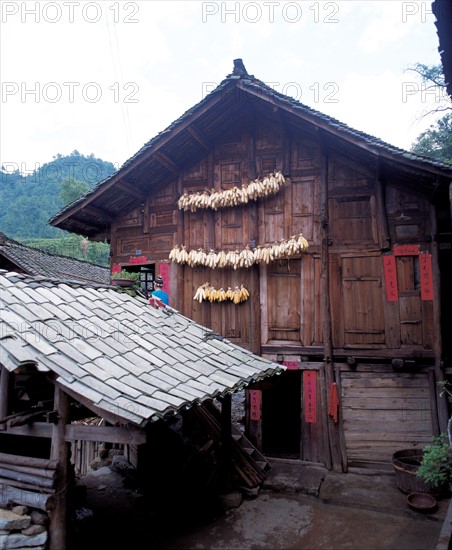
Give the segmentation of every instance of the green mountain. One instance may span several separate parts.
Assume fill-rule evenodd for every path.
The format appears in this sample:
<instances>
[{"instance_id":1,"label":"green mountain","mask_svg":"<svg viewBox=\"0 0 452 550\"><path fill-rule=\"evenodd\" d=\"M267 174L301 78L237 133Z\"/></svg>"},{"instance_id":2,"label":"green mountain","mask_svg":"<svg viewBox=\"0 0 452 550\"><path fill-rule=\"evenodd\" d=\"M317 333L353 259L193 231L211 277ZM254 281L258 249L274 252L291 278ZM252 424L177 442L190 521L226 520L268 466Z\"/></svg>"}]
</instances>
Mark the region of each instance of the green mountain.
<instances>
[{"instance_id":1,"label":"green mountain","mask_svg":"<svg viewBox=\"0 0 452 550\"><path fill-rule=\"evenodd\" d=\"M0 172L0 231L5 233L9 237L21 241L37 238L51 238L67 236L68 234L49 225L47 221L64 206L61 196L61 184L69 179L84 183L90 188L113 173L116 167L110 162L104 161L91 155L85 156L75 150L68 156L57 154L51 162L44 164L31 173L24 176L18 170L14 172L6 171L2 165Z\"/></svg>"}]
</instances>

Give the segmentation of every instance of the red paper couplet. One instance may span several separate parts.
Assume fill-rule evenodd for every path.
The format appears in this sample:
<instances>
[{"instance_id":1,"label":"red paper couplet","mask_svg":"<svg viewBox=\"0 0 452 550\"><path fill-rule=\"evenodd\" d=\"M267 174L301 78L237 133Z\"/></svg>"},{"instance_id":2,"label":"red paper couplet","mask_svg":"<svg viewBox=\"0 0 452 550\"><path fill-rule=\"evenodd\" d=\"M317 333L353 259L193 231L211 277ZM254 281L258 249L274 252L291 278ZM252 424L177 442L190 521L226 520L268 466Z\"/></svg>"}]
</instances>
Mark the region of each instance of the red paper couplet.
<instances>
[{"instance_id":1,"label":"red paper couplet","mask_svg":"<svg viewBox=\"0 0 452 550\"><path fill-rule=\"evenodd\" d=\"M169 293L169 264L165 263L161 263L159 269L159 273L163 280L163 290L168 293Z\"/></svg>"},{"instance_id":2,"label":"red paper couplet","mask_svg":"<svg viewBox=\"0 0 452 550\"><path fill-rule=\"evenodd\" d=\"M251 420L261 420L261 390L250 390L249 394L250 398L250 416Z\"/></svg>"},{"instance_id":3,"label":"red paper couplet","mask_svg":"<svg viewBox=\"0 0 452 550\"><path fill-rule=\"evenodd\" d=\"M384 272L386 291L386 297L388 302L397 301L398 299L397 274L395 259L394 255L383 255L384 268Z\"/></svg>"},{"instance_id":4,"label":"red paper couplet","mask_svg":"<svg viewBox=\"0 0 452 550\"><path fill-rule=\"evenodd\" d=\"M419 255L420 277L421 300L426 301L433 300L433 289L432 272L432 268L431 255L426 253Z\"/></svg>"},{"instance_id":5,"label":"red paper couplet","mask_svg":"<svg viewBox=\"0 0 452 550\"><path fill-rule=\"evenodd\" d=\"M317 375L316 371L309 371L305 370L303 373L303 391L304 403L305 421L308 423L316 423L317 401Z\"/></svg>"},{"instance_id":6,"label":"red paper couplet","mask_svg":"<svg viewBox=\"0 0 452 550\"><path fill-rule=\"evenodd\" d=\"M395 245L394 248L394 255L397 256L415 256L419 255L419 245Z\"/></svg>"},{"instance_id":7,"label":"red paper couplet","mask_svg":"<svg viewBox=\"0 0 452 550\"><path fill-rule=\"evenodd\" d=\"M113 275L113 273L120 273L122 271L121 266L120 264L113 264L111 271Z\"/></svg>"}]
</instances>

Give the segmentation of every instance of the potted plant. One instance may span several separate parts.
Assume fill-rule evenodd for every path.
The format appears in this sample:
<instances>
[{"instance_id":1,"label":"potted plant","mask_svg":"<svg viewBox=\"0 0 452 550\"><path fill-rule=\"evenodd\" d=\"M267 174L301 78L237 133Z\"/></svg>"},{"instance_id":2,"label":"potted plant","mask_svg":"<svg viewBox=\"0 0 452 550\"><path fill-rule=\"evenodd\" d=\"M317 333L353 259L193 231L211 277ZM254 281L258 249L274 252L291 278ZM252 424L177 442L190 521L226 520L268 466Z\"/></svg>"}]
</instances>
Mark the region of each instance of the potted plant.
<instances>
[{"instance_id":1,"label":"potted plant","mask_svg":"<svg viewBox=\"0 0 452 550\"><path fill-rule=\"evenodd\" d=\"M416 475L431 487L430 493L446 494L450 492L452 488L452 449L450 445L448 436L444 433L432 438L432 444L424 446L421 461Z\"/></svg>"},{"instance_id":2,"label":"potted plant","mask_svg":"<svg viewBox=\"0 0 452 550\"><path fill-rule=\"evenodd\" d=\"M113 273L111 277L111 281L113 285L124 287L132 287L140 284L140 272L130 272L124 269L119 272Z\"/></svg>"}]
</instances>

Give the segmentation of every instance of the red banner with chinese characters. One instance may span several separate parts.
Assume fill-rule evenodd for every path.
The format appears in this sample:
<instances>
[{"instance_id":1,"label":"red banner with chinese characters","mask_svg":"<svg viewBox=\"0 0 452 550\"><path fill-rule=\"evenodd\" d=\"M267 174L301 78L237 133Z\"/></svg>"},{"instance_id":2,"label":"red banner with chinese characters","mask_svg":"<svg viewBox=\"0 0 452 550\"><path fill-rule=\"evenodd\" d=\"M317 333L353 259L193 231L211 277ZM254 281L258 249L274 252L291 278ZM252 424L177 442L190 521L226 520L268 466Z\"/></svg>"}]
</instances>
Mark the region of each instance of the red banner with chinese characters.
<instances>
[{"instance_id":1,"label":"red banner with chinese characters","mask_svg":"<svg viewBox=\"0 0 452 550\"><path fill-rule=\"evenodd\" d=\"M249 392L250 412L250 416L251 420L255 420L256 421L261 420L261 402L262 394L261 390L250 390Z\"/></svg>"},{"instance_id":2,"label":"red banner with chinese characters","mask_svg":"<svg viewBox=\"0 0 452 550\"><path fill-rule=\"evenodd\" d=\"M303 373L303 396L305 419L306 423L316 423L317 401L317 375L316 371L307 371L306 369Z\"/></svg>"},{"instance_id":3,"label":"red banner with chinese characters","mask_svg":"<svg viewBox=\"0 0 452 550\"><path fill-rule=\"evenodd\" d=\"M419 245L395 245L394 248L394 255L397 256L417 256L419 253Z\"/></svg>"},{"instance_id":4,"label":"red banner with chinese characters","mask_svg":"<svg viewBox=\"0 0 452 550\"><path fill-rule=\"evenodd\" d=\"M419 254L420 278L421 300L426 301L433 300L433 289L432 268L431 255L427 253Z\"/></svg>"},{"instance_id":5,"label":"red banner with chinese characters","mask_svg":"<svg viewBox=\"0 0 452 550\"><path fill-rule=\"evenodd\" d=\"M384 272L386 291L386 298L388 302L398 301L397 273L395 259L394 255L383 255L384 268Z\"/></svg>"},{"instance_id":6,"label":"red banner with chinese characters","mask_svg":"<svg viewBox=\"0 0 452 550\"><path fill-rule=\"evenodd\" d=\"M129 258L129 263L132 264L144 264L148 263L147 257L145 256L133 256Z\"/></svg>"},{"instance_id":7,"label":"red banner with chinese characters","mask_svg":"<svg viewBox=\"0 0 452 550\"><path fill-rule=\"evenodd\" d=\"M283 363L282 364L287 367L287 370L298 370L299 366L299 363L295 361L283 361Z\"/></svg>"},{"instance_id":8,"label":"red banner with chinese characters","mask_svg":"<svg viewBox=\"0 0 452 550\"><path fill-rule=\"evenodd\" d=\"M163 290L169 294L169 264L165 263L161 263L159 267L159 273L163 280Z\"/></svg>"}]
</instances>

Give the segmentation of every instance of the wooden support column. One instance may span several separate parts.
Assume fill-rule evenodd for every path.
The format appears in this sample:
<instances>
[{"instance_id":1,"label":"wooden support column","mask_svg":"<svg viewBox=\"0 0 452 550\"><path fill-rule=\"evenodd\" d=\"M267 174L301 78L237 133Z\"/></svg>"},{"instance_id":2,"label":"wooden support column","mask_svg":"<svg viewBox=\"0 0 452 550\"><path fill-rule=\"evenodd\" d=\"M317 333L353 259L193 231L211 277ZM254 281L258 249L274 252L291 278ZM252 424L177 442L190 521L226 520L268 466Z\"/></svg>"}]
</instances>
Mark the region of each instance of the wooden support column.
<instances>
[{"instance_id":1,"label":"wooden support column","mask_svg":"<svg viewBox=\"0 0 452 550\"><path fill-rule=\"evenodd\" d=\"M379 237L379 243L382 250L389 250L391 246L391 242L390 237L385 202L385 182L384 184L381 168L381 162L379 158L377 161L375 187L377 218Z\"/></svg>"},{"instance_id":2,"label":"wooden support column","mask_svg":"<svg viewBox=\"0 0 452 550\"><path fill-rule=\"evenodd\" d=\"M329 395L332 384L335 383L335 377L333 355L332 326L330 304L329 261L329 224L328 201L328 171L329 159L328 150L324 143L322 143L322 151L320 175L320 223L321 245L321 296L322 328L324 352L324 362L326 389L326 402L329 403ZM327 420L332 466L334 470L340 472L347 471L346 457L342 455L341 448L341 443L340 430L343 430L342 421L335 423L332 417L328 415Z\"/></svg>"},{"instance_id":3,"label":"wooden support column","mask_svg":"<svg viewBox=\"0 0 452 550\"><path fill-rule=\"evenodd\" d=\"M436 381L439 382L445 379L442 364L442 348L441 325L441 314L440 310L441 300L440 277L439 268L438 245L437 241L434 237L437 233L437 226L436 213L434 205L430 205L430 217L432 240L431 246L433 289L433 311L434 335L435 371ZM440 387L436 383L436 400L439 428L440 432L447 432L449 416L446 392L442 392Z\"/></svg>"},{"instance_id":4,"label":"wooden support column","mask_svg":"<svg viewBox=\"0 0 452 550\"><path fill-rule=\"evenodd\" d=\"M50 550L61 550L67 546L67 497L69 481L69 446L65 439L66 425L69 421L69 397L57 386L55 386L54 401L54 408L58 413L58 418L52 429L52 437L50 459L58 461L59 465L56 486L56 492L54 496L55 502L55 506L49 511L50 521L50 528L49 532L50 544L49 546Z\"/></svg>"},{"instance_id":5,"label":"wooden support column","mask_svg":"<svg viewBox=\"0 0 452 550\"><path fill-rule=\"evenodd\" d=\"M231 394L227 393L221 400L221 438L223 465L223 469L225 477L225 489L229 489L231 481L232 467L232 449L231 445L232 441L232 428L231 421L232 401Z\"/></svg>"},{"instance_id":6,"label":"wooden support column","mask_svg":"<svg viewBox=\"0 0 452 550\"><path fill-rule=\"evenodd\" d=\"M0 365L0 419L5 418L8 414L8 392L9 388L10 374L8 370L2 365ZM0 430L5 430L5 424L0 424Z\"/></svg>"}]
</instances>

